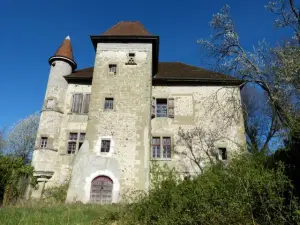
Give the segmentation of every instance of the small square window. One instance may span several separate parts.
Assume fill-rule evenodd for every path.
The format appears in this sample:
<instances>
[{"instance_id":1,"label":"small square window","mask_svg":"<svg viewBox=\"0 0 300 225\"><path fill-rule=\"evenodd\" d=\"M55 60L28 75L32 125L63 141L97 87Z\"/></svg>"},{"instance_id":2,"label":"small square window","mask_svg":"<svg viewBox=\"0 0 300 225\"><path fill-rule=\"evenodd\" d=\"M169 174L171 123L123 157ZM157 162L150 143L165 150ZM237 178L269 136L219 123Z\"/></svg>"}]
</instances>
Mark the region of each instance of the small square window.
<instances>
[{"instance_id":1,"label":"small square window","mask_svg":"<svg viewBox=\"0 0 300 225\"><path fill-rule=\"evenodd\" d=\"M110 151L110 147L111 141L109 140L101 140L101 152L109 152Z\"/></svg>"},{"instance_id":2,"label":"small square window","mask_svg":"<svg viewBox=\"0 0 300 225\"><path fill-rule=\"evenodd\" d=\"M111 73L115 75L116 75L117 71L117 65L115 64L109 64L109 73Z\"/></svg>"},{"instance_id":3,"label":"small square window","mask_svg":"<svg viewBox=\"0 0 300 225\"><path fill-rule=\"evenodd\" d=\"M109 109L113 109L113 105L114 99L112 98L105 98L105 100L104 109L108 110Z\"/></svg>"},{"instance_id":4,"label":"small square window","mask_svg":"<svg viewBox=\"0 0 300 225\"><path fill-rule=\"evenodd\" d=\"M225 148L218 148L218 159L223 160L227 160L227 149Z\"/></svg>"},{"instance_id":5,"label":"small square window","mask_svg":"<svg viewBox=\"0 0 300 225\"><path fill-rule=\"evenodd\" d=\"M47 146L47 142L48 138L46 137L41 137L41 141L40 146L42 148L46 148Z\"/></svg>"}]
</instances>

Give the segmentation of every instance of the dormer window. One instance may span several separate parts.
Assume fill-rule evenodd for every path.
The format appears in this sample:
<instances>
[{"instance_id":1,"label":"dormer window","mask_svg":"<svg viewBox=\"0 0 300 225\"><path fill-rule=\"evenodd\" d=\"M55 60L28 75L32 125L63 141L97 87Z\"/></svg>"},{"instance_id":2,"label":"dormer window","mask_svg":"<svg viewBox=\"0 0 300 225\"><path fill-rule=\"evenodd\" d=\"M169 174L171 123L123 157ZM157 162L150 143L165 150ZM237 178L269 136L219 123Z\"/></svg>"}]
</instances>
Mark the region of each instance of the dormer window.
<instances>
[{"instance_id":1,"label":"dormer window","mask_svg":"<svg viewBox=\"0 0 300 225\"><path fill-rule=\"evenodd\" d=\"M115 64L109 64L109 73L112 74L116 75L117 73L117 65Z\"/></svg>"},{"instance_id":2,"label":"dormer window","mask_svg":"<svg viewBox=\"0 0 300 225\"><path fill-rule=\"evenodd\" d=\"M128 56L128 63L127 61L126 65L136 65L135 58L135 53L129 53Z\"/></svg>"}]
</instances>

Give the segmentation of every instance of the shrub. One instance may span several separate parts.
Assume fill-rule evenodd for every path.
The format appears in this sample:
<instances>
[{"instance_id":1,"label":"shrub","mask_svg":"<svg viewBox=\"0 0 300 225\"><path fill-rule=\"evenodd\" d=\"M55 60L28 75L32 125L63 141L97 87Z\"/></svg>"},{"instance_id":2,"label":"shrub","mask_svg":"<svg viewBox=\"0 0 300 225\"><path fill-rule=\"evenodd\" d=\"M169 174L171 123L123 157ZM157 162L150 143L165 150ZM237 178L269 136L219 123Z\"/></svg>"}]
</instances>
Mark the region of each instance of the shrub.
<instances>
[{"instance_id":1,"label":"shrub","mask_svg":"<svg viewBox=\"0 0 300 225\"><path fill-rule=\"evenodd\" d=\"M56 186L49 188L45 189L42 194L44 200L57 203L64 203L66 199L67 195L68 187L69 187L69 183L67 182L61 185L57 186Z\"/></svg>"},{"instance_id":2,"label":"shrub","mask_svg":"<svg viewBox=\"0 0 300 225\"><path fill-rule=\"evenodd\" d=\"M149 195L141 199L136 203L129 206L128 211L123 220L123 224L182 224L186 225L191 224L199 224L203 225L210 224L218 225L233 224L299 224L298 207L292 193L293 189L288 179L284 173L284 169L282 165L275 169L270 169L265 167L265 157L247 155L235 159L227 166L217 165L210 168L202 175L188 180L180 181L173 176L167 177L161 181L160 185L149 191Z\"/></svg>"}]
</instances>

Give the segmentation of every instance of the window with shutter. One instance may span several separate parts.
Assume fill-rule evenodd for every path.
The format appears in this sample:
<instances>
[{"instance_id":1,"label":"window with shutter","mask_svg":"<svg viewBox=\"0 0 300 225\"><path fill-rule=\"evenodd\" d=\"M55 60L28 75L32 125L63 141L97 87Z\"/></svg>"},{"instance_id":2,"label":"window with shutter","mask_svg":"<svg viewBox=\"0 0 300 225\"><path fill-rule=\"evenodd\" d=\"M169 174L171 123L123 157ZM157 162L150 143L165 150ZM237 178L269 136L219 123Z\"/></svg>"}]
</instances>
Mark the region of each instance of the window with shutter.
<instances>
[{"instance_id":1,"label":"window with shutter","mask_svg":"<svg viewBox=\"0 0 300 225\"><path fill-rule=\"evenodd\" d=\"M86 94L84 99L83 106L83 113L88 113L89 111L89 106L90 98L90 94Z\"/></svg>"},{"instance_id":2,"label":"window with shutter","mask_svg":"<svg viewBox=\"0 0 300 225\"><path fill-rule=\"evenodd\" d=\"M168 117L170 118L174 118L174 98L169 98L168 101Z\"/></svg>"},{"instance_id":3,"label":"window with shutter","mask_svg":"<svg viewBox=\"0 0 300 225\"><path fill-rule=\"evenodd\" d=\"M74 94L73 97L72 108L71 112L78 113L82 112L81 111L83 99L83 94L81 93L77 93L79 94Z\"/></svg>"},{"instance_id":4,"label":"window with shutter","mask_svg":"<svg viewBox=\"0 0 300 225\"><path fill-rule=\"evenodd\" d=\"M151 116L154 117L155 117L156 105L156 101L154 97L152 100L152 107Z\"/></svg>"}]
</instances>

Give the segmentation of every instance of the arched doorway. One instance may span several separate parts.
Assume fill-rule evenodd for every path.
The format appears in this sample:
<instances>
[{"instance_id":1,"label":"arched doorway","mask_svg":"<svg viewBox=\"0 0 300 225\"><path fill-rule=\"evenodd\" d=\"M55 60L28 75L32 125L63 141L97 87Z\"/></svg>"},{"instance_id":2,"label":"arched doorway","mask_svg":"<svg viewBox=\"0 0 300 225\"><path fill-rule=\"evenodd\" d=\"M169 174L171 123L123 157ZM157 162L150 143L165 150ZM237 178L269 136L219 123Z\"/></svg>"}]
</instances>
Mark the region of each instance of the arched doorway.
<instances>
[{"instance_id":1,"label":"arched doorway","mask_svg":"<svg viewBox=\"0 0 300 225\"><path fill-rule=\"evenodd\" d=\"M90 201L91 203L110 204L112 201L112 196L113 182L109 177L103 176L99 176L95 178L94 178L91 183L90 197Z\"/></svg>"}]
</instances>

